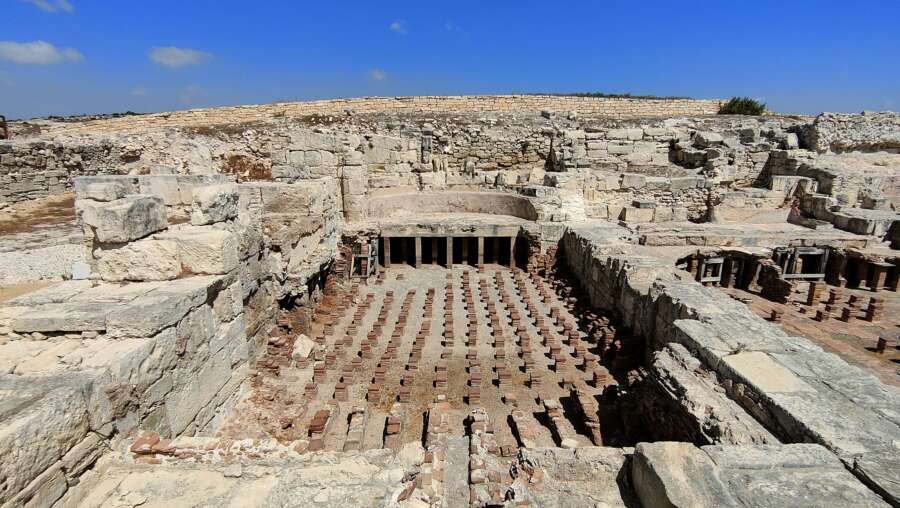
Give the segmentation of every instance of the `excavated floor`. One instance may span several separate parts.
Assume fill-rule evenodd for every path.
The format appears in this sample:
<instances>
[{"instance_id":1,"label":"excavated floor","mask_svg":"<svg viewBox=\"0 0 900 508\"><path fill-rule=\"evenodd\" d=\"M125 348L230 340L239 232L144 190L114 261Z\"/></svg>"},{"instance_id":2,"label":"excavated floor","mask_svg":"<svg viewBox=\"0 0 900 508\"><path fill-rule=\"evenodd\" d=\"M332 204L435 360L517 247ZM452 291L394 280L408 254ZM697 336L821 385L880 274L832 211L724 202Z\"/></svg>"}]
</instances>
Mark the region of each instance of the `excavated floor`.
<instances>
[{"instance_id":1,"label":"excavated floor","mask_svg":"<svg viewBox=\"0 0 900 508\"><path fill-rule=\"evenodd\" d=\"M481 269L458 265L454 268L394 266L368 285L354 285L350 292L325 298L312 321L309 342L298 338L290 310L281 318L282 332L269 340L268 355L260 361L249 392L220 427L219 437L234 439L274 437L282 441L309 439L321 431L313 422L324 408L329 414L322 442L325 450L394 448L425 438L428 410L445 397L450 413L450 436L467 436L466 419L474 408L484 408L493 425L498 446L515 449L522 441L516 430L523 426L530 428L532 446L578 446L593 444L573 388L594 399L602 416L604 410L601 395L605 387L616 382L597 361L607 340L598 345L578 326L586 319L578 314L576 298L559 296L570 289L537 276L489 265ZM560 401L565 418L551 421L543 402L548 399ZM348 444L348 431L365 426L361 442ZM514 410L521 411L518 427L510 418ZM306 360L302 343L315 346ZM385 429L391 415L400 428ZM523 357L531 357L528 368Z\"/></svg>"}]
</instances>

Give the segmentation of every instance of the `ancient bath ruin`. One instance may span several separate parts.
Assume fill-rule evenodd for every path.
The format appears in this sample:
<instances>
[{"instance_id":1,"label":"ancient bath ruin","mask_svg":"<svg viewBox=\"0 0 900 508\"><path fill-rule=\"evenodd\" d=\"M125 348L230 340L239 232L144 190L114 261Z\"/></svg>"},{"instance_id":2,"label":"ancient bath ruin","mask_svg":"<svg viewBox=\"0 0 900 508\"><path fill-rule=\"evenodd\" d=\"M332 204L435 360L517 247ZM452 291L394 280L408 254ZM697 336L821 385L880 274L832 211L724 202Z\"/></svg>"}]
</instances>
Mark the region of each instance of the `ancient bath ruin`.
<instances>
[{"instance_id":1,"label":"ancient bath ruin","mask_svg":"<svg viewBox=\"0 0 900 508\"><path fill-rule=\"evenodd\" d=\"M272 104L107 118L10 121L8 140L0 141L0 503L4 506L900 506L900 350L898 346L900 215L900 115L892 113L738 116L716 114L721 101L542 96L371 98Z\"/></svg>"}]
</instances>

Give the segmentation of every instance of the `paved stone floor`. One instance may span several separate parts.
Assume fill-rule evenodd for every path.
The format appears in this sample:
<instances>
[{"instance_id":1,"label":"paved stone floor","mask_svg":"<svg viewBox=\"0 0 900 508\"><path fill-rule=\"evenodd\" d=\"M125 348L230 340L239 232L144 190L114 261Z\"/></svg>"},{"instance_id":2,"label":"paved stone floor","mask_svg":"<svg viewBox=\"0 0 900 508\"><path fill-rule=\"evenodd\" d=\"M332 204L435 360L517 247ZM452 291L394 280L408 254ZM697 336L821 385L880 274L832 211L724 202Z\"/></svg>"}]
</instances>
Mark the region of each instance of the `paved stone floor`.
<instances>
[{"instance_id":1,"label":"paved stone floor","mask_svg":"<svg viewBox=\"0 0 900 508\"><path fill-rule=\"evenodd\" d=\"M281 440L310 439L315 432L316 418L322 408L329 411L322 445L329 451L345 448L350 427L364 426L361 448L371 449L422 441L428 413L438 400L445 399L451 436L466 436L466 418L475 407L483 408L493 424L497 445L515 448L522 442L510 415L516 410L519 424L530 428L530 446L585 446L593 443L572 388L579 390L587 404L596 404L604 386L614 382L592 352L597 350L577 327L573 301L564 302L544 279L490 264L481 270L459 264L452 269L429 266L417 269L403 265L392 267L370 285L361 285L334 305L322 303L310 331L315 344L308 362L302 358L300 343L292 343L291 333L270 339L268 358L262 360L251 391L237 406L219 432L223 438L275 437ZM551 419L544 405L545 400L559 401L564 417ZM401 424L397 435L395 426L385 432L392 413ZM579 356L592 358L588 368ZM602 381L594 387L595 370ZM551 344L558 359L552 359Z\"/></svg>"}]
</instances>

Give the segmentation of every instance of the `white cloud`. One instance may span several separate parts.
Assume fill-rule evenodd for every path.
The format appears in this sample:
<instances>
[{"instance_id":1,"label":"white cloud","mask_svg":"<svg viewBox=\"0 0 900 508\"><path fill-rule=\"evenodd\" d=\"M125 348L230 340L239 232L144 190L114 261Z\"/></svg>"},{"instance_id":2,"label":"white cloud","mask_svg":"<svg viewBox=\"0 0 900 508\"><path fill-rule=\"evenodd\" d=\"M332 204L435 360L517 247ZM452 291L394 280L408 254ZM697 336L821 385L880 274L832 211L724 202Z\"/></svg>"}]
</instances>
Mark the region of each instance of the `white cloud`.
<instances>
[{"instance_id":1,"label":"white cloud","mask_svg":"<svg viewBox=\"0 0 900 508\"><path fill-rule=\"evenodd\" d=\"M388 77L387 73L379 69L373 69L369 71L369 76L372 80L379 81L385 81Z\"/></svg>"},{"instance_id":2,"label":"white cloud","mask_svg":"<svg viewBox=\"0 0 900 508\"><path fill-rule=\"evenodd\" d=\"M49 0L22 0L23 2L28 3L47 13L54 13L63 12L70 13L75 10L73 5L67 0L57 0L53 2Z\"/></svg>"},{"instance_id":3,"label":"white cloud","mask_svg":"<svg viewBox=\"0 0 900 508\"><path fill-rule=\"evenodd\" d=\"M54 45L44 41L39 40L32 42L20 43L9 41L0 41L0 60L7 60L19 64L27 64L44 65L60 63L64 61L79 62L84 61L84 56L79 52L73 48L68 48L58 49Z\"/></svg>"},{"instance_id":4,"label":"white cloud","mask_svg":"<svg viewBox=\"0 0 900 508\"><path fill-rule=\"evenodd\" d=\"M147 92L146 88L140 86L133 89L129 92L130 95L135 96L139 96L141 97L146 96Z\"/></svg>"},{"instance_id":5,"label":"white cloud","mask_svg":"<svg viewBox=\"0 0 900 508\"><path fill-rule=\"evenodd\" d=\"M405 21L401 20L397 20L392 22L389 26L390 30L396 33L401 34L406 34L408 31L407 26Z\"/></svg>"},{"instance_id":6,"label":"white cloud","mask_svg":"<svg viewBox=\"0 0 900 508\"><path fill-rule=\"evenodd\" d=\"M170 68L178 68L187 66L200 64L213 58L213 54L195 49L183 48L170 46L168 47L155 47L148 53L148 57L151 61Z\"/></svg>"},{"instance_id":7,"label":"white cloud","mask_svg":"<svg viewBox=\"0 0 900 508\"><path fill-rule=\"evenodd\" d=\"M79 52L73 48L64 48L61 52L64 57L68 60L75 62L80 62L84 60L84 55Z\"/></svg>"}]
</instances>

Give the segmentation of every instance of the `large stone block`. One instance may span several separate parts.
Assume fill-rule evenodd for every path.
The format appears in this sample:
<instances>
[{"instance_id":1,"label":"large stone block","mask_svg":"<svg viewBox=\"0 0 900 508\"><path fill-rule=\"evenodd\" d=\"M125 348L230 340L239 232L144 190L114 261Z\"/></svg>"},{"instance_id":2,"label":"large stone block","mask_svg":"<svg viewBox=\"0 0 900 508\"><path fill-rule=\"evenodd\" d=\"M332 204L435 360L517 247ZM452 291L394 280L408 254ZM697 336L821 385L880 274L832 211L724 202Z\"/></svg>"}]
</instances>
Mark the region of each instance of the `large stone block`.
<instances>
[{"instance_id":1,"label":"large stone block","mask_svg":"<svg viewBox=\"0 0 900 508\"><path fill-rule=\"evenodd\" d=\"M113 336L126 337L151 337L163 329L176 324L193 309L215 298L219 292L228 282L229 277L213 276L200 276L171 281L119 307L115 311L110 313L107 319L107 333Z\"/></svg>"},{"instance_id":2,"label":"large stone block","mask_svg":"<svg viewBox=\"0 0 900 508\"><path fill-rule=\"evenodd\" d=\"M687 507L702 506L738 506L737 500L732 497L719 477L717 468L708 455L690 443L669 442L639 443L636 448L632 463L632 480L636 492L643 506Z\"/></svg>"},{"instance_id":3,"label":"large stone block","mask_svg":"<svg viewBox=\"0 0 900 508\"><path fill-rule=\"evenodd\" d=\"M177 244L173 241L149 239L144 239L118 247L96 249L94 255L98 260L97 266L99 274L104 281L151 281L170 280L175 278L181 273L181 265L178 254Z\"/></svg>"},{"instance_id":4,"label":"large stone block","mask_svg":"<svg viewBox=\"0 0 900 508\"><path fill-rule=\"evenodd\" d=\"M236 268L239 262L239 243L237 238L232 232L207 227L189 226L162 234L158 238L173 241L178 245L178 256L184 271L193 274L225 274Z\"/></svg>"},{"instance_id":5,"label":"large stone block","mask_svg":"<svg viewBox=\"0 0 900 508\"><path fill-rule=\"evenodd\" d=\"M105 330L107 326L107 314L113 310L113 305L108 303L92 302L72 302L43 305L20 315L12 321L12 330L22 333L33 332L66 332L99 331Z\"/></svg>"},{"instance_id":6,"label":"large stone block","mask_svg":"<svg viewBox=\"0 0 900 508\"><path fill-rule=\"evenodd\" d=\"M84 187L82 191L78 193L78 199L88 199L103 202L108 202L123 198L128 193L129 187L123 182L109 181L111 182L101 182L87 183Z\"/></svg>"},{"instance_id":7,"label":"large stone block","mask_svg":"<svg viewBox=\"0 0 900 508\"><path fill-rule=\"evenodd\" d=\"M226 221L237 216L238 210L238 194L236 184L222 184L194 188L191 215L191 223L195 225L203 225Z\"/></svg>"},{"instance_id":8,"label":"large stone block","mask_svg":"<svg viewBox=\"0 0 900 508\"><path fill-rule=\"evenodd\" d=\"M655 210L652 208L635 208L637 207L626 206L624 209L624 215L623 220L627 222L638 222L636 223L651 222L653 219Z\"/></svg>"},{"instance_id":9,"label":"large stone block","mask_svg":"<svg viewBox=\"0 0 900 508\"><path fill-rule=\"evenodd\" d=\"M0 377L0 441L0 502L4 505L18 495L18 501L9 506L25 506L29 499L36 501L42 498L40 485L29 485L34 480L50 469L65 453L81 441L89 430L88 408L85 394L89 389L90 380L84 376L67 374L57 377L45 377L35 378L6 375ZM57 499L49 499L48 507Z\"/></svg>"},{"instance_id":10,"label":"large stone block","mask_svg":"<svg viewBox=\"0 0 900 508\"><path fill-rule=\"evenodd\" d=\"M84 223L92 229L97 240L103 243L124 243L139 239L166 228L167 224L166 210L162 199L155 196L131 195L124 198L104 203L97 203L88 201L80 202L79 206L83 208L82 219Z\"/></svg>"},{"instance_id":11,"label":"large stone block","mask_svg":"<svg viewBox=\"0 0 900 508\"><path fill-rule=\"evenodd\" d=\"M698 147L703 148L722 144L724 141L724 137L720 134L713 132L697 132L694 137L694 144Z\"/></svg>"},{"instance_id":12,"label":"large stone block","mask_svg":"<svg viewBox=\"0 0 900 508\"><path fill-rule=\"evenodd\" d=\"M138 183L141 194L157 196L161 198L166 205L181 205L181 193L179 188L178 177L175 175L157 174L159 175L145 175L138 178Z\"/></svg>"}]
</instances>

